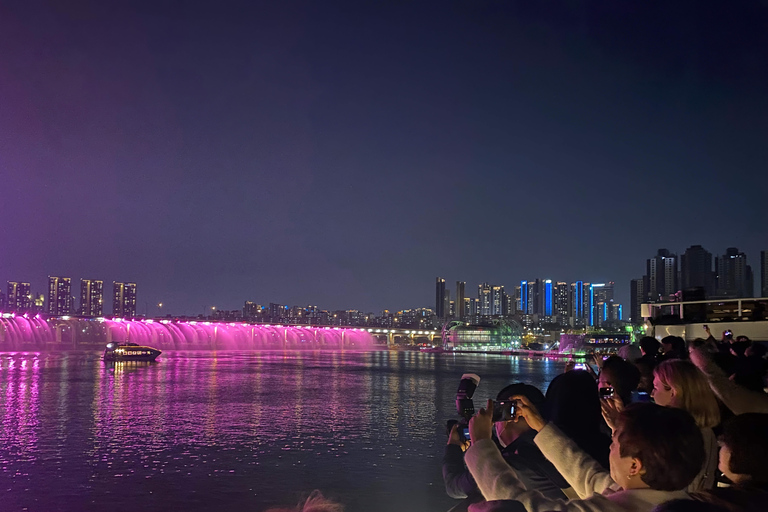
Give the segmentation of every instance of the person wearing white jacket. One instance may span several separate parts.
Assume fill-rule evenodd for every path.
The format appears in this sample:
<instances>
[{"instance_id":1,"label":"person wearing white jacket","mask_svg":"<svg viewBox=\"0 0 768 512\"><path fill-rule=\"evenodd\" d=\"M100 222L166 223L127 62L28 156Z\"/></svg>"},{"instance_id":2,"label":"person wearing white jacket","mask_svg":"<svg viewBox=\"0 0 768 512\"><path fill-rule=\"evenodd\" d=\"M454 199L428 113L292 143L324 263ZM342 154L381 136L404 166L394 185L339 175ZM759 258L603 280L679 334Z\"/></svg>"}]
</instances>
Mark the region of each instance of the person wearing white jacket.
<instances>
[{"instance_id":1,"label":"person wearing white jacket","mask_svg":"<svg viewBox=\"0 0 768 512\"><path fill-rule=\"evenodd\" d=\"M657 505L666 501L689 497L685 489L696 476L703 464L704 448L701 432L690 415L684 411L646 403L629 405L618 417L610 454L610 472L606 471L552 424L547 424L532 404L524 397L517 397L517 414L522 415L533 429L539 431L533 441L578 494L578 498L569 501L547 499L536 491L528 490L520 482L513 468L506 464L491 440L492 416L492 401L470 421L471 446L465 454L465 461L487 502L470 506L470 512L524 510L531 512L649 512Z\"/></svg>"}]
</instances>

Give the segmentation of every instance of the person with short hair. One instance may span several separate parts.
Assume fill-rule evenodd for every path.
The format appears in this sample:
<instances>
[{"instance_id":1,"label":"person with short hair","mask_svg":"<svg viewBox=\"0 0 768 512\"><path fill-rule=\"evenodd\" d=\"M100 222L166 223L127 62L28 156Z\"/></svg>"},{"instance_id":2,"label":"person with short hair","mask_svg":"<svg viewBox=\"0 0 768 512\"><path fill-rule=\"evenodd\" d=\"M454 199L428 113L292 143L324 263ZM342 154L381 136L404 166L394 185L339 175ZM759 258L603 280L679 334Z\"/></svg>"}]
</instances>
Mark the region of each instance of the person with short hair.
<instances>
[{"instance_id":1,"label":"person with short hair","mask_svg":"<svg viewBox=\"0 0 768 512\"><path fill-rule=\"evenodd\" d=\"M694 499L716 504L731 512L764 512L768 507L768 435L768 414L754 413L746 413L729 419L723 426L723 432L719 439L720 446L719 469L733 484L731 487L717 488L707 492L693 494Z\"/></svg>"},{"instance_id":2,"label":"person with short hair","mask_svg":"<svg viewBox=\"0 0 768 512\"><path fill-rule=\"evenodd\" d=\"M647 512L657 505L673 499L688 498L686 488L695 477L702 466L704 456L702 436L692 417L685 411L649 403L631 404L618 415L610 455L610 471L606 471L552 424L545 421L536 408L525 397L520 397L519 412L538 433L534 440L546 457L551 461L577 493L579 498L567 502L548 499L535 491L529 490L520 482L514 469L509 467L497 453L491 440L491 412L483 408L470 421L470 433L474 442L466 454L467 464L485 498L490 502L494 500L515 500L528 512ZM471 505L470 512L492 510L492 504Z\"/></svg>"},{"instance_id":3,"label":"person with short hair","mask_svg":"<svg viewBox=\"0 0 768 512\"><path fill-rule=\"evenodd\" d=\"M604 362L598 378L598 388L613 387L615 394L620 397L624 405L631 403L631 393L637 389L641 377L640 370L633 364L617 356L611 356Z\"/></svg>"},{"instance_id":4,"label":"person with short hair","mask_svg":"<svg viewBox=\"0 0 768 512\"><path fill-rule=\"evenodd\" d=\"M567 488L568 484L549 461L541 453L533 441L536 432L532 430L523 417L515 416L510 421L497 421L494 425L502 456L506 463L515 469L528 488L536 489L546 496L555 499L567 497L561 489ZM447 494L453 498L466 500L466 505L477 500L481 496L474 479L464 463L464 446L458 435L458 424L451 429L445 451L442 468L444 482ZM497 395L497 401L509 401L514 394L524 396L533 403L540 406L546 399L539 389L534 386L522 383L515 383L505 387Z\"/></svg>"}]
</instances>

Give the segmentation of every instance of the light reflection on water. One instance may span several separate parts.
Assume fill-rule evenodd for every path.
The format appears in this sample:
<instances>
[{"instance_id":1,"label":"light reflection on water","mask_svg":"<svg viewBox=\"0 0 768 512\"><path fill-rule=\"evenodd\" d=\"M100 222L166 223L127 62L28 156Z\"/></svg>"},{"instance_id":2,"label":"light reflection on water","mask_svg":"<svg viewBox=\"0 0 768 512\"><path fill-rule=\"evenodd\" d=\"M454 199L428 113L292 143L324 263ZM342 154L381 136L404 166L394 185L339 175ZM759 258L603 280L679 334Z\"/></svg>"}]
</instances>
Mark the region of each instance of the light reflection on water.
<instances>
[{"instance_id":1,"label":"light reflection on water","mask_svg":"<svg viewBox=\"0 0 768 512\"><path fill-rule=\"evenodd\" d=\"M446 510L455 503L444 495L440 473L445 421L453 417L455 393L461 373L476 372L483 378L474 400L479 405L509 382L524 380L544 389L561 368L560 364L516 357L406 352L165 352L157 363L103 363L98 353L0 353L0 426L0 487L7 510L164 510L183 507L190 512L235 507L256 511L280 504L289 506L316 487L347 504L348 511Z\"/></svg>"}]
</instances>

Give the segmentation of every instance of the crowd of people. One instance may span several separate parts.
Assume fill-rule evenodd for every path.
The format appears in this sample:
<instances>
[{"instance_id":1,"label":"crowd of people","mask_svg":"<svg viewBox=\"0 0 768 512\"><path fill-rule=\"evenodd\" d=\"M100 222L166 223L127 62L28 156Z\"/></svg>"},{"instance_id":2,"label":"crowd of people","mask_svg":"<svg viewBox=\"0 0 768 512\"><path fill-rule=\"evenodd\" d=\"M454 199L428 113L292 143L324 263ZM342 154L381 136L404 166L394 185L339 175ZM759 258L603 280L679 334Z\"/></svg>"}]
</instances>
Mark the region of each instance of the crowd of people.
<instances>
[{"instance_id":1,"label":"crowd of people","mask_svg":"<svg viewBox=\"0 0 768 512\"><path fill-rule=\"evenodd\" d=\"M768 512L768 407L766 346L726 331L718 342L707 329L708 336L688 344L680 337L668 336L660 342L649 336L605 359L596 356L595 365L576 370L572 361L549 385L545 394L527 383L513 383L500 390L495 400L506 405L509 414L494 422L492 400L469 420L469 439L465 438L457 424L450 431L442 465L446 493L458 501L452 512ZM341 512L343 507L316 492L296 507L273 512Z\"/></svg>"},{"instance_id":2,"label":"crowd of people","mask_svg":"<svg viewBox=\"0 0 768 512\"><path fill-rule=\"evenodd\" d=\"M454 427L449 437L443 462L443 473L447 494L460 500L451 512L542 512L546 511L613 512L752 512L768 510L768 395L766 391L766 347L726 331L719 342L710 334L688 345L682 338L670 336L660 340L648 337L606 359L595 358L596 369L578 370L567 364L566 371L551 382L545 397L536 387L520 383L505 387L496 398L515 403L513 418L493 423L491 400L469 422L470 442L463 441Z\"/></svg>"}]
</instances>

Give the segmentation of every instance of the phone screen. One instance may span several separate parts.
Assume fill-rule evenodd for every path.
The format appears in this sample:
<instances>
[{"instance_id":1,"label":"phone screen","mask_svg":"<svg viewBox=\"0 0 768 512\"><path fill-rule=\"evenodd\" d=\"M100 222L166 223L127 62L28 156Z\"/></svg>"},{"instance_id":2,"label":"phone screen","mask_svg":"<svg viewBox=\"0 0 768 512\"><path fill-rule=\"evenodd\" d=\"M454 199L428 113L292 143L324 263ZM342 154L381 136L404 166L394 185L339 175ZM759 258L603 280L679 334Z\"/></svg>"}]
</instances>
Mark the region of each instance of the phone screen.
<instances>
[{"instance_id":1,"label":"phone screen","mask_svg":"<svg viewBox=\"0 0 768 512\"><path fill-rule=\"evenodd\" d=\"M574 366L574 370L587 370L586 364L584 363L576 363Z\"/></svg>"},{"instance_id":2,"label":"phone screen","mask_svg":"<svg viewBox=\"0 0 768 512\"><path fill-rule=\"evenodd\" d=\"M509 400L507 401L498 401L494 402L494 408L492 421L495 422L503 421L507 421L513 419L515 412L515 400Z\"/></svg>"},{"instance_id":3,"label":"phone screen","mask_svg":"<svg viewBox=\"0 0 768 512\"><path fill-rule=\"evenodd\" d=\"M464 427L463 430L463 435L465 440L470 440L470 438L469 427Z\"/></svg>"}]
</instances>

